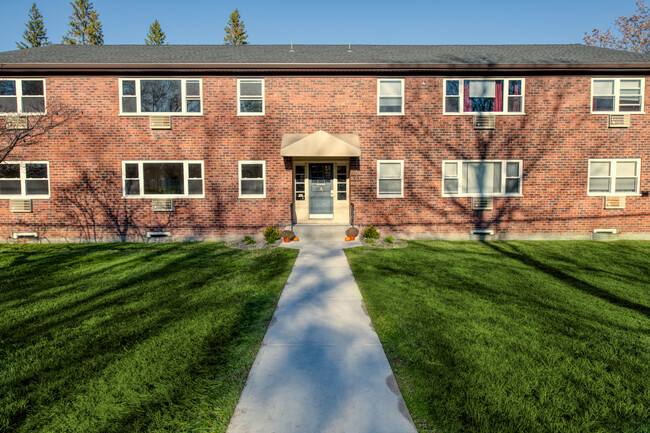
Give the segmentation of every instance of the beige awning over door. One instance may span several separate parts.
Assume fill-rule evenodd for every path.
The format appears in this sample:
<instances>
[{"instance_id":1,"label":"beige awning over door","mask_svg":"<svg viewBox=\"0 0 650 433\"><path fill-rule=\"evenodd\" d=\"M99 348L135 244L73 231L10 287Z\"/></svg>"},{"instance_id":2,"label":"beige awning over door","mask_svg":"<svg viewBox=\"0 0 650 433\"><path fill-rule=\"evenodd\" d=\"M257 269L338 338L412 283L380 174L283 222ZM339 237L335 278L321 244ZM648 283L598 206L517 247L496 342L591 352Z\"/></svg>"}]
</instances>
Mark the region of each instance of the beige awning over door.
<instances>
[{"instance_id":1,"label":"beige awning over door","mask_svg":"<svg viewBox=\"0 0 650 433\"><path fill-rule=\"evenodd\" d=\"M359 157L361 153L358 134L329 134L323 131L319 131L312 134L284 134L282 139L281 156L288 157Z\"/></svg>"}]
</instances>

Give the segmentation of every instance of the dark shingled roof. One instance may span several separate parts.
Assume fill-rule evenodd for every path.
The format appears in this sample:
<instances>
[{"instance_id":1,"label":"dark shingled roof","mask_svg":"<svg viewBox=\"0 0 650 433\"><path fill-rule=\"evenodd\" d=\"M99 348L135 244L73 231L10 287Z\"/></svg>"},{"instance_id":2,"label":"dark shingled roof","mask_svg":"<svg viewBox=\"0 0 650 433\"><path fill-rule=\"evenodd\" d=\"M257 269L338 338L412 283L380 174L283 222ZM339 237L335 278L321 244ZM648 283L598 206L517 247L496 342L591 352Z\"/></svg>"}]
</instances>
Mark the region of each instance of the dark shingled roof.
<instances>
[{"instance_id":1,"label":"dark shingled roof","mask_svg":"<svg viewBox=\"0 0 650 433\"><path fill-rule=\"evenodd\" d=\"M290 52L290 45L249 45L237 46L215 45L165 45L161 46L127 45L78 46L56 45L0 53L0 68L10 68L12 64L69 65L81 64L90 65L137 64L144 65L169 64L202 64L206 65L235 64L261 65L278 64L336 64L395 65L549 65L650 64L650 55L633 53L578 44L565 45L352 45L350 53L346 45L294 45L294 52Z\"/></svg>"}]
</instances>

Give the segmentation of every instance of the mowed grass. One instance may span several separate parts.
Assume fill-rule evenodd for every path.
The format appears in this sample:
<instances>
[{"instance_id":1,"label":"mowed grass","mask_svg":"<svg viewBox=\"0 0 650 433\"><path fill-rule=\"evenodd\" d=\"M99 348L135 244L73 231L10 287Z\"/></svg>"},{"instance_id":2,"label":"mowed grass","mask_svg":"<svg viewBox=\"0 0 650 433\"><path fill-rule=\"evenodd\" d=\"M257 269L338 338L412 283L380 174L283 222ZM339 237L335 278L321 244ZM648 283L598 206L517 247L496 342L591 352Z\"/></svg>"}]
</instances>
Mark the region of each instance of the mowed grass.
<instances>
[{"instance_id":1,"label":"mowed grass","mask_svg":"<svg viewBox=\"0 0 650 433\"><path fill-rule=\"evenodd\" d=\"M650 432L650 242L448 242L412 242L405 249L356 248L345 250L374 324L398 379L401 390L420 432L463 433L478 432L521 433L554 432L561 433Z\"/></svg>"},{"instance_id":2,"label":"mowed grass","mask_svg":"<svg viewBox=\"0 0 650 433\"><path fill-rule=\"evenodd\" d=\"M0 432L88 433L99 432L224 432L231 416L282 289L298 252L287 249L251 251L232 250L218 243L169 243L155 245L133 244L0 246Z\"/></svg>"}]
</instances>

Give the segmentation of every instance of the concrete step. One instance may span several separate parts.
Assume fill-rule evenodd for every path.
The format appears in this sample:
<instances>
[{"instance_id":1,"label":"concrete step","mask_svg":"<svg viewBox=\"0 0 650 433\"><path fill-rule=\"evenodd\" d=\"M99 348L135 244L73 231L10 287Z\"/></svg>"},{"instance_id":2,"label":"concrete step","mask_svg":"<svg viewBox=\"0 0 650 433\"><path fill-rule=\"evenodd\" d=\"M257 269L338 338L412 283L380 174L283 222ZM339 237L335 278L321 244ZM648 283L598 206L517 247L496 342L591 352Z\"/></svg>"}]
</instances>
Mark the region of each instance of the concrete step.
<instances>
[{"instance_id":1,"label":"concrete step","mask_svg":"<svg viewBox=\"0 0 650 433\"><path fill-rule=\"evenodd\" d=\"M334 225L316 224L297 224L293 226L293 230L296 236L300 238L300 240L336 240L340 241L346 239L345 231L351 226L348 224L338 224ZM290 230L290 227L286 228Z\"/></svg>"}]
</instances>

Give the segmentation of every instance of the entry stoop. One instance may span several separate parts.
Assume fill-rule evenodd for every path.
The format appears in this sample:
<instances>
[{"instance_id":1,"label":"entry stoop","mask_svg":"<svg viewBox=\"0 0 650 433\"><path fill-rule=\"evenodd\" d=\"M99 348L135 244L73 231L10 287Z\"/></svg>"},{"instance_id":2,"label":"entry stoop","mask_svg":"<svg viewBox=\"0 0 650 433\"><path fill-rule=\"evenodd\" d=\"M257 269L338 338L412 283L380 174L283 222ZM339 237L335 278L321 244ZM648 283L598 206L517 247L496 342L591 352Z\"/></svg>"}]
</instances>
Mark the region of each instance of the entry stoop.
<instances>
[{"instance_id":1,"label":"entry stoop","mask_svg":"<svg viewBox=\"0 0 650 433\"><path fill-rule=\"evenodd\" d=\"M341 241L346 238L345 231L351 226L348 224L326 225L316 224L295 224L293 227L294 234L301 240L332 240Z\"/></svg>"}]
</instances>

